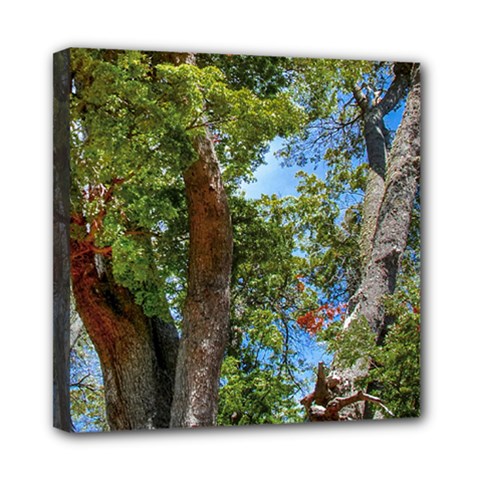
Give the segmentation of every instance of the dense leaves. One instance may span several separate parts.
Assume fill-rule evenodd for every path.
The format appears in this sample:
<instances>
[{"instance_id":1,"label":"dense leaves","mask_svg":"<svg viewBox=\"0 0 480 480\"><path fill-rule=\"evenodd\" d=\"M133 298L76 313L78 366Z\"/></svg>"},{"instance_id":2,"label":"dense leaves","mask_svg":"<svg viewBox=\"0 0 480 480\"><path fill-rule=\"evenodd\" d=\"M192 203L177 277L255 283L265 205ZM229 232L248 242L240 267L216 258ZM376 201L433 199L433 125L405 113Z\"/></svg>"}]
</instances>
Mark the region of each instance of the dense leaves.
<instances>
[{"instance_id":1,"label":"dense leaves","mask_svg":"<svg viewBox=\"0 0 480 480\"><path fill-rule=\"evenodd\" d=\"M416 417L420 415L420 388L421 380L420 369L421 365L420 356L420 341L421 333L420 310L419 277L404 278L398 290L387 302L388 313L395 316L396 322L391 327L387 335L384 346L378 349L374 356L376 367L372 373L372 380L376 381L379 386L378 393L388 403L389 407L394 413L396 417Z\"/></svg>"},{"instance_id":2,"label":"dense leaves","mask_svg":"<svg viewBox=\"0 0 480 480\"><path fill-rule=\"evenodd\" d=\"M315 366L321 356L336 355L338 365L349 366L362 359L375 365L365 380L365 387L374 381L379 394L396 416L416 416L419 412L419 326L420 202L417 198L398 292L385 302L393 322L383 346L376 345L367 322L361 318L345 332L341 325L363 276L360 249L363 204L368 172L364 126L358 90L372 105L388 91L394 77L391 63L221 55L198 55L196 64L175 64L167 53L76 49L72 51L71 135L72 165L72 236L112 265L113 280L130 291L146 315L169 321L180 327L186 291L189 237L183 174L196 158L191 140L209 131L219 160L232 218L234 251L231 285L231 329L221 373L218 423L224 425L295 422L304 419L298 400L311 390ZM298 169L299 186L295 197L263 196L257 200L245 198L239 185L253 179L273 138L286 138L278 159L285 167ZM106 427L101 411L102 386L82 381L84 359L89 358L91 346L85 337L74 350L75 375L71 401L76 424L86 425L85 415L91 415L94 429ZM385 118L384 133L389 146L399 120ZM321 167L322 175L299 170L311 163ZM403 97L391 111L402 108Z\"/></svg>"},{"instance_id":3,"label":"dense leaves","mask_svg":"<svg viewBox=\"0 0 480 480\"><path fill-rule=\"evenodd\" d=\"M224 181L238 182L243 178L250 177L254 168L260 161L267 145L275 136L293 131L302 121L301 110L293 104L287 95L281 93L269 99L262 99L246 88L230 89L224 74L214 66L199 67L185 64L177 66L167 63L155 64L155 56L135 51L117 52L90 50L74 50L72 62L73 71L72 120L72 209L85 217L83 228L72 231L79 237L93 237L95 247L111 247L116 281L131 290L148 315L164 315L164 302L155 306L155 298L175 297L185 280L187 227L182 174L195 157L190 139L208 126L215 134L218 155L222 163ZM181 296L172 306L180 310ZM173 280L178 284L166 288Z\"/></svg>"},{"instance_id":4,"label":"dense leaves","mask_svg":"<svg viewBox=\"0 0 480 480\"><path fill-rule=\"evenodd\" d=\"M232 292L231 339L222 371L222 383L220 394L219 422L225 425L255 423L278 423L299 421L298 397L306 391L311 370L320 351L296 323L295 312L312 304L316 296L310 288L299 289L298 273L305 267L305 259L297 254L293 233L294 227L285 214L283 203L279 198L263 196L260 200L247 200L242 197L237 198L231 203L234 227L234 268L232 280Z\"/></svg>"}]
</instances>

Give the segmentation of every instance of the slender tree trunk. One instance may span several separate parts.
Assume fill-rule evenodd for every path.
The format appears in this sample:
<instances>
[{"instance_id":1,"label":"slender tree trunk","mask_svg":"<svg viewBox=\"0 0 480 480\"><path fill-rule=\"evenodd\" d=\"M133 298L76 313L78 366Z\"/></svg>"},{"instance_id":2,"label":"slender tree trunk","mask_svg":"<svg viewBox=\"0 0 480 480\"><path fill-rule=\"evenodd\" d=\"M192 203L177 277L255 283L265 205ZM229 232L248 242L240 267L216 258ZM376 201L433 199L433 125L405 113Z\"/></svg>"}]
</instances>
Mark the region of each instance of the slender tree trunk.
<instances>
[{"instance_id":1,"label":"slender tree trunk","mask_svg":"<svg viewBox=\"0 0 480 480\"><path fill-rule=\"evenodd\" d=\"M146 317L128 290L116 284L112 276L110 261L95 253L81 242L71 240L71 251L72 286L77 310L95 347L100 359L105 386L107 419L111 430L140 429L150 429L169 427L178 339L175 327L171 324L159 320Z\"/></svg>"},{"instance_id":2,"label":"slender tree trunk","mask_svg":"<svg viewBox=\"0 0 480 480\"><path fill-rule=\"evenodd\" d=\"M188 203L190 243L187 296L184 311L183 326L177 368L171 426L178 427L210 426L215 424L218 404L218 396L220 369L228 338L230 301L230 281L233 245L231 220L225 191L222 182L220 170L211 139L207 133L196 138L194 146L199 158L185 171L184 178Z\"/></svg>"},{"instance_id":3,"label":"slender tree trunk","mask_svg":"<svg viewBox=\"0 0 480 480\"><path fill-rule=\"evenodd\" d=\"M54 190L53 194L54 204L53 218L54 226L54 237L53 304L54 329L53 336L53 420L54 426L67 431L71 431L69 386L70 381L69 370L69 316L70 282L69 255L69 200L70 158L69 109L70 69L69 51L65 50L54 54L54 103L53 107L54 119L53 157L54 171Z\"/></svg>"},{"instance_id":4,"label":"slender tree trunk","mask_svg":"<svg viewBox=\"0 0 480 480\"><path fill-rule=\"evenodd\" d=\"M369 98L357 86L353 90L354 96L362 112L363 122L363 134L365 139L369 169L363 207L363 216L360 240L360 256L362 264L362 269L364 273L370 259L372 246L377 224L379 212L385 190L385 179L388 150L387 130L384 123L385 116L396 107L405 94L409 84L411 64L405 63L396 63L394 67L395 77L390 87L382 98Z\"/></svg>"},{"instance_id":5,"label":"slender tree trunk","mask_svg":"<svg viewBox=\"0 0 480 480\"><path fill-rule=\"evenodd\" d=\"M408 67L410 87L402 120L396 134L394 142L389 154L382 194L380 196L380 181L370 187L376 194L365 197L365 202L375 202L375 205L365 205L365 211L375 212L364 229L364 243L368 237L370 244L362 247L365 255L361 283L355 294L349 301L349 313L344 324L345 331L358 319L365 318L370 326L378 345L383 343L388 327L394 320L386 315L384 305L385 296L394 292L402 257L406 247L415 195L419 187L420 163L420 74L418 65L402 64L401 73L405 79ZM358 379L368 374L370 364L361 358L350 368L341 368L334 358L333 367L350 393L354 390ZM371 410L367 407L363 414L364 418L371 418ZM393 101L394 96L387 94L383 101ZM388 112L391 108L389 103L386 108ZM400 85L396 92L400 93Z\"/></svg>"},{"instance_id":6,"label":"slender tree trunk","mask_svg":"<svg viewBox=\"0 0 480 480\"><path fill-rule=\"evenodd\" d=\"M218 407L218 395L221 365L228 340L230 313L230 284L233 250L233 238L231 220L226 193L223 185L219 164L209 132L207 128L192 141L197 158L184 173L184 177L189 219L189 259L187 283L187 295L184 308L182 330L177 366L171 423L171 427L187 427L210 426L215 424ZM168 59L177 65L186 64L195 65L195 56L190 53L172 53Z\"/></svg>"},{"instance_id":7,"label":"slender tree trunk","mask_svg":"<svg viewBox=\"0 0 480 480\"><path fill-rule=\"evenodd\" d=\"M383 119L376 108L374 111L367 114L365 120L364 134L367 148L367 155L370 167L367 180L362 217L362 224L360 240L360 255L363 271L368 263L371 251L379 210L384 193L387 150L386 140L384 136Z\"/></svg>"},{"instance_id":8,"label":"slender tree trunk","mask_svg":"<svg viewBox=\"0 0 480 480\"><path fill-rule=\"evenodd\" d=\"M383 301L385 296L394 292L401 259L406 247L414 198L418 188L420 171L420 74L417 66L412 86L407 98L405 110L390 153L383 197L378 209L379 213L373 238L370 257L359 290L356 295L355 316L365 316L376 336L378 343L382 343L389 321L385 316Z\"/></svg>"}]
</instances>

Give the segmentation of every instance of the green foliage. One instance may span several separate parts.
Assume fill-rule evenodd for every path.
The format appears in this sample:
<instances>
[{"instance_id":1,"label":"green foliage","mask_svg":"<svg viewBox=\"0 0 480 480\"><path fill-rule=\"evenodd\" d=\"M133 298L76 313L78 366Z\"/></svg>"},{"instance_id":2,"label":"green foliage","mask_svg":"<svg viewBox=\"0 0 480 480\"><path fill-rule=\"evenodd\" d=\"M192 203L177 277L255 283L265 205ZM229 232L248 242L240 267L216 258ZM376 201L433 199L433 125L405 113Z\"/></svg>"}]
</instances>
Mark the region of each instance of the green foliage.
<instances>
[{"instance_id":1,"label":"green foliage","mask_svg":"<svg viewBox=\"0 0 480 480\"><path fill-rule=\"evenodd\" d=\"M262 98L270 98L275 96L289 85L290 79L287 73L289 67L290 67L293 60L283 57L236 55L203 54L197 56L198 62L200 66L207 65L214 65L224 73L226 81L231 88L236 89L246 88Z\"/></svg>"},{"instance_id":2,"label":"green foliage","mask_svg":"<svg viewBox=\"0 0 480 480\"><path fill-rule=\"evenodd\" d=\"M336 367L348 369L360 364L372 366L367 376L357 382L357 388L365 388L374 385L372 393L380 397L397 418L420 416L421 363L420 356L421 333L420 328L420 299L419 276L403 272L396 292L385 300L386 313L392 322L383 345L378 346L366 319L362 318L353 320L348 329L344 330L341 322L334 322L318 333L318 340L327 343L329 351L335 354ZM383 410L375 406L382 414Z\"/></svg>"},{"instance_id":3,"label":"green foliage","mask_svg":"<svg viewBox=\"0 0 480 480\"><path fill-rule=\"evenodd\" d=\"M116 282L130 290L134 295L136 303L142 306L146 315L159 317L166 321L170 318L169 306L165 296L165 286L166 276L162 269L156 267L156 257L151 240L142 236L121 236L113 243L112 256L113 272Z\"/></svg>"},{"instance_id":4,"label":"green foliage","mask_svg":"<svg viewBox=\"0 0 480 480\"><path fill-rule=\"evenodd\" d=\"M366 61L352 61L328 59L296 58L291 60L290 71L291 87L298 102L306 108L309 113L310 120L323 119L336 114L343 115L343 120L347 120L346 111L341 108L345 105L343 96L351 93L352 87L372 72L374 63Z\"/></svg>"},{"instance_id":5,"label":"green foliage","mask_svg":"<svg viewBox=\"0 0 480 480\"><path fill-rule=\"evenodd\" d=\"M154 64L148 54L134 51L122 53L112 59L103 52L92 50L74 50L73 63L75 93L73 99L74 146L83 149L75 153L83 159L82 167L94 162L95 171L85 168L86 180L91 182L95 177L101 183L111 178L113 169L117 177L125 176L133 169L137 172L147 169L148 173L160 177L181 175L190 162L195 160L191 138L202 133L206 126L216 133L222 146L221 157L226 167L230 167L229 177L247 175L252 167L251 161L258 158L258 151L277 135L297 129L302 119L302 111L285 95L280 93L269 99L258 98L249 88L231 89L226 82L224 74L214 66L199 67L188 64L176 66L166 63ZM76 179L82 172L75 172Z\"/></svg>"},{"instance_id":6,"label":"green foliage","mask_svg":"<svg viewBox=\"0 0 480 480\"><path fill-rule=\"evenodd\" d=\"M301 413L298 403L292 395L291 388L284 380L281 373L271 368L265 368L259 367L246 369L242 362L231 355L223 362L221 375L224 380L220 390L218 421L219 425L277 424L291 422L298 422L302 420Z\"/></svg>"},{"instance_id":7,"label":"green foliage","mask_svg":"<svg viewBox=\"0 0 480 480\"><path fill-rule=\"evenodd\" d=\"M299 315L316 309L321 302L337 305L348 300L360 282L359 240L362 204L367 169L363 161L365 148L358 105L351 99L355 85L370 99L375 91L384 91L390 80L388 63L244 56L199 55L197 65L173 65L153 52L73 49L72 56L71 146L72 154L72 212L85 218L85 224L72 226L72 238L84 239L90 234L96 247L110 247L114 280L130 290L147 315L180 320L185 293L188 246L188 226L182 173L197 158L191 140L210 131L228 194L234 233L234 253L230 342L222 368L218 423L223 425L301 421L298 394L309 390L310 355L306 350L305 334L296 322ZM339 321L320 331L317 339L335 353L339 364L348 367L360 359L371 359L377 367L366 381L375 381L380 387L379 394L397 416L416 416L419 408L419 339L416 288L412 283L419 266L419 198L403 266L404 280L399 293L387 302L388 312L398 320L381 348L376 347L366 319L358 319L344 332ZM259 200L248 200L238 193L239 182L251 179L270 143L276 136L290 137L280 156L286 165L324 162L327 172L324 178L300 172L299 197L264 196ZM99 419L95 427L103 429L99 386L94 392L86 388L71 391L76 419L86 414ZM85 400L91 401L95 410L86 412ZM90 347L80 342L80 348L87 352Z\"/></svg>"},{"instance_id":8,"label":"green foliage","mask_svg":"<svg viewBox=\"0 0 480 480\"><path fill-rule=\"evenodd\" d=\"M421 338L420 325L420 299L419 278L405 278L403 283L396 292L386 303L387 312L395 318L395 322L388 331L384 345L378 349L374 356L374 360L377 367L372 372L372 378L379 386L378 393L397 417L416 417L420 415L420 392L421 384L420 365L420 342Z\"/></svg>"},{"instance_id":9,"label":"green foliage","mask_svg":"<svg viewBox=\"0 0 480 480\"><path fill-rule=\"evenodd\" d=\"M165 315L166 298L170 307L180 313L185 281L187 238L186 204L183 191L182 173L196 157L192 144L193 137L205 134L206 126L212 131L225 182L234 184L250 176L262 159L268 144L275 137L296 130L302 122L302 110L294 104L289 96L278 91L260 99L251 89L228 83L225 73L211 63L202 67L188 64L176 65L161 62L162 58L150 52L73 49L72 54L72 97L71 106L72 158L72 211L85 217L86 228L75 226L72 237L83 239L95 227L94 244L98 247L112 247L113 270L116 281L131 290L148 315Z\"/></svg>"},{"instance_id":10,"label":"green foliage","mask_svg":"<svg viewBox=\"0 0 480 480\"><path fill-rule=\"evenodd\" d=\"M348 328L344 330L340 330L332 339L329 345L329 349L335 354L335 363L341 368L347 369L352 367L358 362L366 366L374 353L376 347L375 342L375 337L367 321L364 317L353 319Z\"/></svg>"},{"instance_id":11,"label":"green foliage","mask_svg":"<svg viewBox=\"0 0 480 480\"><path fill-rule=\"evenodd\" d=\"M260 200L247 200L241 197L232 198L231 205L234 229L234 265L232 283L231 337L222 371L222 385L220 391L219 423L225 425L255 423L299 422L300 418L298 396L301 390L307 388L308 377L313 365L303 357L308 355L305 339L307 335L297 326L295 312L313 304L317 296L310 288L300 289L298 276L305 266L305 259L295 254L294 224L288 218L289 209L284 200L274 197L263 196Z\"/></svg>"},{"instance_id":12,"label":"green foliage","mask_svg":"<svg viewBox=\"0 0 480 480\"><path fill-rule=\"evenodd\" d=\"M306 109L309 119L309 125L297 135L291 136L280 156L285 163L303 165L325 161L329 167L346 162L363 161L365 152L365 143L362 129L363 121L361 108L354 98L354 90L360 90L370 104L374 101L375 95L383 95L392 79L392 64L384 62L354 61L319 59L294 59L291 90L298 103ZM390 133L386 127L385 135L390 138Z\"/></svg>"},{"instance_id":13,"label":"green foliage","mask_svg":"<svg viewBox=\"0 0 480 480\"><path fill-rule=\"evenodd\" d=\"M317 289L328 303L343 303L355 290L360 277L359 249L358 245L361 225L361 190L358 185L363 185L366 170L362 165L353 169L345 167L328 172L324 180L313 174L299 173L300 183L298 188L299 196L288 200L290 215L295 226L295 236L297 243L297 248L304 252L306 260L304 274L309 284Z\"/></svg>"}]
</instances>

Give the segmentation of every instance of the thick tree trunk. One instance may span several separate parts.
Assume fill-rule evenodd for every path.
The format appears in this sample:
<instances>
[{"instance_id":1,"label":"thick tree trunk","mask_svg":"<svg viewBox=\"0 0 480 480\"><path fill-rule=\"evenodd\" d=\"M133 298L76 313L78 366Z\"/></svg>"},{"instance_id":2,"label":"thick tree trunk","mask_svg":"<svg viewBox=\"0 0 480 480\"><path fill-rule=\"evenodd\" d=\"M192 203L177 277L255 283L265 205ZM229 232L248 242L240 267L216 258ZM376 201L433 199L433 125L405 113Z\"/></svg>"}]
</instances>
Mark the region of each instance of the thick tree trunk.
<instances>
[{"instance_id":1,"label":"thick tree trunk","mask_svg":"<svg viewBox=\"0 0 480 480\"><path fill-rule=\"evenodd\" d=\"M226 194L223 187L219 165L214 151L213 144L207 132L196 138L194 146L199 158L185 171L184 178L188 203L190 243L187 296L184 311L182 334L178 360L171 425L175 427L190 427L215 425L216 420L220 369L228 337L230 301L230 280L232 260L232 229Z\"/></svg>"},{"instance_id":2,"label":"thick tree trunk","mask_svg":"<svg viewBox=\"0 0 480 480\"><path fill-rule=\"evenodd\" d=\"M210 426L215 424L218 407L218 394L221 364L228 339L230 312L230 283L233 249L233 238L231 220L226 193L223 184L219 165L211 138L207 128L194 139L193 146L197 156L196 161L188 167L184 174L189 220L189 261L187 283L187 295L184 308L182 330L177 366L171 423L171 427L189 427ZM190 53L172 53L168 59L176 65L187 64L195 65L195 56Z\"/></svg>"},{"instance_id":3,"label":"thick tree trunk","mask_svg":"<svg viewBox=\"0 0 480 480\"><path fill-rule=\"evenodd\" d=\"M53 238L54 236L53 305L54 328L53 337L53 420L54 426L67 431L71 431L69 388L69 310L70 288L69 249L69 199L70 159L69 110L70 70L69 51L65 50L54 55L54 136L53 140L54 156L53 160L54 168L54 190L53 194L54 206L53 217L54 227Z\"/></svg>"},{"instance_id":4,"label":"thick tree trunk","mask_svg":"<svg viewBox=\"0 0 480 480\"><path fill-rule=\"evenodd\" d=\"M71 240L71 251L72 286L77 310L95 347L100 359L105 387L107 418L111 430L140 429L151 429L169 426L176 358L178 347L178 339L175 327L169 323L146 317L128 290L116 284L111 273L110 260L102 257L80 242Z\"/></svg>"}]
</instances>

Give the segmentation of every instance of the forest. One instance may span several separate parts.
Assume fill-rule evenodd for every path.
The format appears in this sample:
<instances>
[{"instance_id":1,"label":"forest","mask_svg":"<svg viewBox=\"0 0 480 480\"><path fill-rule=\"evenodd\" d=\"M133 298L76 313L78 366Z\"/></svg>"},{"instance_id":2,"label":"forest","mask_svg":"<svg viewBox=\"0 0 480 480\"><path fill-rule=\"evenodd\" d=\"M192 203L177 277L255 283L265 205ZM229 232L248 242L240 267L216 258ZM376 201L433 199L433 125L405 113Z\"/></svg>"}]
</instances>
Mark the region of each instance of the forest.
<instances>
[{"instance_id":1,"label":"forest","mask_svg":"<svg viewBox=\"0 0 480 480\"><path fill-rule=\"evenodd\" d=\"M55 282L65 286L53 305L57 329L62 308L67 313L63 333L54 340L54 426L76 432L321 422L416 417L420 415L421 266L420 215L420 67L418 63L74 48L54 55ZM294 186L283 190L269 174L256 178L264 167L293 181ZM250 185L272 193L251 194Z\"/></svg>"}]
</instances>

